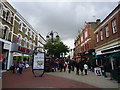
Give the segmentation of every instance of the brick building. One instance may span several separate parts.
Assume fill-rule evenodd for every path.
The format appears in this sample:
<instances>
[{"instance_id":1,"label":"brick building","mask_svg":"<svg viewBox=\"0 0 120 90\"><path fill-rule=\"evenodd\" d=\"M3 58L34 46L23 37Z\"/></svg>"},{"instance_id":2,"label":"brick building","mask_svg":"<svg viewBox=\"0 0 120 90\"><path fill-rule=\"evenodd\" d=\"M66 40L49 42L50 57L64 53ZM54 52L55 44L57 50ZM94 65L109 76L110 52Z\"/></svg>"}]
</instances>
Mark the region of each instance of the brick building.
<instances>
[{"instance_id":1,"label":"brick building","mask_svg":"<svg viewBox=\"0 0 120 90\"><path fill-rule=\"evenodd\" d=\"M85 22L84 25L83 29L80 30L74 44L75 46L75 48L74 55L78 55L79 54L81 56L92 55L92 52L91 51L95 52L94 51L95 44L94 41L95 37L94 36L94 32L93 34L94 30L100 22L100 19L97 19L96 22Z\"/></svg>"},{"instance_id":2,"label":"brick building","mask_svg":"<svg viewBox=\"0 0 120 90\"><path fill-rule=\"evenodd\" d=\"M18 11L11 6L8 2L4 0L5 1L0 2L0 46L2 49L0 51L0 59L3 63L3 69L9 69L13 61L13 56L19 55L17 56L22 56L22 60L24 59L23 56L28 56L32 55L32 53L35 47L42 46L46 43L46 41L40 34L40 33L33 28L22 16Z\"/></svg>"},{"instance_id":3,"label":"brick building","mask_svg":"<svg viewBox=\"0 0 120 90\"><path fill-rule=\"evenodd\" d=\"M94 32L95 38L96 36L95 43L96 57L99 57L102 59L100 61L99 58L95 59L97 60L97 65L100 65L98 66L105 64L103 63L108 63L106 64L111 66L111 68L108 68L112 71L113 75L113 78L117 78L117 69L120 68L120 4L118 4L118 6L103 20L97 27Z\"/></svg>"}]
</instances>

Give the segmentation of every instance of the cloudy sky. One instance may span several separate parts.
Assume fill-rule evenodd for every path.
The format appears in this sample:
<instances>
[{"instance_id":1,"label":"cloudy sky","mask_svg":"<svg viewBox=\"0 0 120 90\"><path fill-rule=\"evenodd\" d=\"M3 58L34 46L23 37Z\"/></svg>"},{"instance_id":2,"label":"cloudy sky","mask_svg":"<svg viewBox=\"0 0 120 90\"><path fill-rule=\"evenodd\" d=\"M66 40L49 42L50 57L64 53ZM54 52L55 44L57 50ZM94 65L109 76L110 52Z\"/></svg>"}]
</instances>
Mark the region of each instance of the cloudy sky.
<instances>
[{"instance_id":1,"label":"cloudy sky","mask_svg":"<svg viewBox=\"0 0 120 90\"><path fill-rule=\"evenodd\" d=\"M79 29L80 30L83 26L85 21L94 21L98 18L102 20L118 5L118 1L120 0L108 1L101 1L99 0L98 2L94 1L87 2L85 1L78 1L74 2L70 0L71 1L62 0L61 2L55 1L50 1L44 2L40 0L21 0L23 1L15 0L8 0L17 11L32 25L35 30L39 31L41 35L45 38L46 38L47 33L51 31L52 30L58 32L58 33L62 40L68 47L73 48L74 48L74 41L77 35ZM45 1L47 0L43 0Z\"/></svg>"}]
</instances>

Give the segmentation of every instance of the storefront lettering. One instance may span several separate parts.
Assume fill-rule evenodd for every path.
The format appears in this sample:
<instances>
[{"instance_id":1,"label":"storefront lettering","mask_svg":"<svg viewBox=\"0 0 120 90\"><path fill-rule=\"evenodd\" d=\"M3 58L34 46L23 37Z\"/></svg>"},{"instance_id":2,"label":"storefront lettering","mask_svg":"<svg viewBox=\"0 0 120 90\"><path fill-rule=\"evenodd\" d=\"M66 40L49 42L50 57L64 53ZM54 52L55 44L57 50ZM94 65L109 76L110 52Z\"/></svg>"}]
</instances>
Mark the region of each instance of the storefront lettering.
<instances>
[{"instance_id":1,"label":"storefront lettering","mask_svg":"<svg viewBox=\"0 0 120 90\"><path fill-rule=\"evenodd\" d=\"M20 51L29 53L31 51L29 49L19 46L18 47L19 52Z\"/></svg>"}]
</instances>

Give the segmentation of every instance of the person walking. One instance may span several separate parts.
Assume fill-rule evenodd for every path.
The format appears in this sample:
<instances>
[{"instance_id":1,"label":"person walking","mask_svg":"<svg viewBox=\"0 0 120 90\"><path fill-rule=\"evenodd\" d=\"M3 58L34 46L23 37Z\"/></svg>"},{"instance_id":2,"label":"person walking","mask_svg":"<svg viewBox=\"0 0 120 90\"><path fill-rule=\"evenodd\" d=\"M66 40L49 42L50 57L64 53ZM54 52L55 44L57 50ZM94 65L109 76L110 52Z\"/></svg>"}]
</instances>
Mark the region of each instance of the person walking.
<instances>
[{"instance_id":1,"label":"person walking","mask_svg":"<svg viewBox=\"0 0 120 90\"><path fill-rule=\"evenodd\" d=\"M69 68L68 72L71 73L71 68L72 70L71 65L71 59L68 63L68 70Z\"/></svg>"},{"instance_id":2,"label":"person walking","mask_svg":"<svg viewBox=\"0 0 120 90\"><path fill-rule=\"evenodd\" d=\"M76 63L76 75L79 75L79 71L80 63L78 60Z\"/></svg>"},{"instance_id":3,"label":"person walking","mask_svg":"<svg viewBox=\"0 0 120 90\"><path fill-rule=\"evenodd\" d=\"M79 65L81 73L81 75L83 75L84 65L82 61L81 61Z\"/></svg>"},{"instance_id":4,"label":"person walking","mask_svg":"<svg viewBox=\"0 0 120 90\"><path fill-rule=\"evenodd\" d=\"M84 64L84 67L85 75L87 75L88 65L86 64Z\"/></svg>"},{"instance_id":5,"label":"person walking","mask_svg":"<svg viewBox=\"0 0 120 90\"><path fill-rule=\"evenodd\" d=\"M64 65L64 73L66 71L67 63L65 60Z\"/></svg>"},{"instance_id":6,"label":"person walking","mask_svg":"<svg viewBox=\"0 0 120 90\"><path fill-rule=\"evenodd\" d=\"M22 71L24 66L22 62L20 62L19 65L19 73L22 74Z\"/></svg>"}]
</instances>

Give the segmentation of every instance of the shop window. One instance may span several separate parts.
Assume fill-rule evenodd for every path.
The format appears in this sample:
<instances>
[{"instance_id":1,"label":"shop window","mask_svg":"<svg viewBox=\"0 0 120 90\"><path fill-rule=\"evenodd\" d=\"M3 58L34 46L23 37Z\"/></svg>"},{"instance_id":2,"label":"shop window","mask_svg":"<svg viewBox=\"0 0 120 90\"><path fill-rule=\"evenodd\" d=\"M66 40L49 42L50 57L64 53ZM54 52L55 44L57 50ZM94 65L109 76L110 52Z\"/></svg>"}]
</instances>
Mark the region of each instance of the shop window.
<instances>
[{"instance_id":1,"label":"shop window","mask_svg":"<svg viewBox=\"0 0 120 90\"><path fill-rule=\"evenodd\" d=\"M112 22L112 28L113 34L117 32L117 29L116 20L115 18Z\"/></svg>"},{"instance_id":2,"label":"shop window","mask_svg":"<svg viewBox=\"0 0 120 90\"><path fill-rule=\"evenodd\" d=\"M103 32L101 28L100 33L100 39L103 40Z\"/></svg>"},{"instance_id":3,"label":"shop window","mask_svg":"<svg viewBox=\"0 0 120 90\"><path fill-rule=\"evenodd\" d=\"M109 37L109 31L108 24L105 28L106 33L106 37Z\"/></svg>"}]
</instances>

